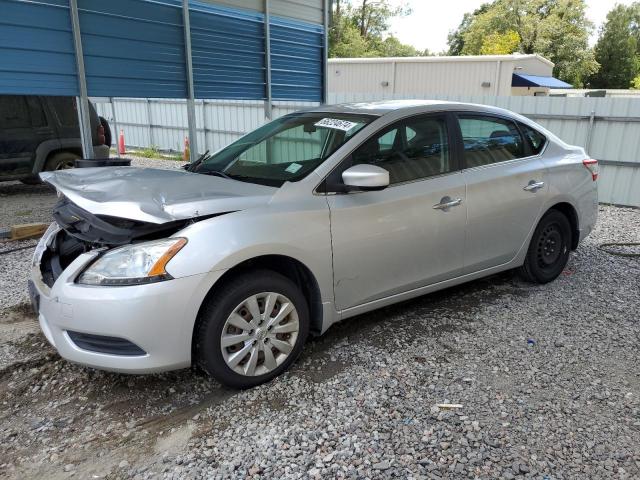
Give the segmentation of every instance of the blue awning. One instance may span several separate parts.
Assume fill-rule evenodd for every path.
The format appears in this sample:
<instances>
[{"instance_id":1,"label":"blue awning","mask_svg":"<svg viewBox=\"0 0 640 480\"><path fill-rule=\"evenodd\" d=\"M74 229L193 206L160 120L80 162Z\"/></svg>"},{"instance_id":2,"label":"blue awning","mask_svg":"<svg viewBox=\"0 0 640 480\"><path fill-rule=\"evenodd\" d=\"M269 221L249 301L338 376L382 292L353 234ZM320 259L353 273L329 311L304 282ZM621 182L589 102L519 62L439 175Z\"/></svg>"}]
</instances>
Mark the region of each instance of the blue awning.
<instances>
[{"instance_id":1,"label":"blue awning","mask_svg":"<svg viewBox=\"0 0 640 480\"><path fill-rule=\"evenodd\" d=\"M542 76L523 74L518 74L514 73L512 77L512 87L541 87L561 89L566 88L573 88L572 85L550 76Z\"/></svg>"}]
</instances>

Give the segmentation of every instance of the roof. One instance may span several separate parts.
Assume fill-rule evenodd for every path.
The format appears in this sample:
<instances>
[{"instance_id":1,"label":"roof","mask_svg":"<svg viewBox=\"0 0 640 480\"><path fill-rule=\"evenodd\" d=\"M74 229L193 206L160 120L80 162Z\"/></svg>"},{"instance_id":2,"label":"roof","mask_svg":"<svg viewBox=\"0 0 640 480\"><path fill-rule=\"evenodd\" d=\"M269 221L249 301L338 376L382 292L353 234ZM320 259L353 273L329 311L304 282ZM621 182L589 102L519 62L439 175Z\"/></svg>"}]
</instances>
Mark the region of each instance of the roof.
<instances>
[{"instance_id":1,"label":"roof","mask_svg":"<svg viewBox=\"0 0 640 480\"><path fill-rule=\"evenodd\" d=\"M420 112L424 111L455 110L471 110L481 112L500 112L515 115L514 113L497 107L477 104L437 100L404 99L402 100L390 100L371 102L350 103L329 105L322 105L305 110L311 112L342 113L365 114L380 116L388 114L401 109L415 109Z\"/></svg>"},{"instance_id":2,"label":"roof","mask_svg":"<svg viewBox=\"0 0 640 480\"><path fill-rule=\"evenodd\" d=\"M537 54L512 54L508 55L482 55L442 56L404 57L376 57L354 58L330 58L328 63L337 64L362 63L362 64L373 63L437 63L474 62L518 61L528 59L534 59L553 67L553 62Z\"/></svg>"},{"instance_id":3,"label":"roof","mask_svg":"<svg viewBox=\"0 0 640 480\"><path fill-rule=\"evenodd\" d=\"M572 88L572 85L551 76L541 76L517 73L514 73L512 77L512 87L542 87L563 89L566 88Z\"/></svg>"},{"instance_id":4,"label":"roof","mask_svg":"<svg viewBox=\"0 0 640 480\"><path fill-rule=\"evenodd\" d=\"M369 102L348 103L329 105L322 105L310 109L310 111L326 112L355 113L363 114L382 115L399 109L421 107L435 106L449 104L456 104L456 102L443 101L439 100L418 100L408 99L406 100L388 100Z\"/></svg>"}]
</instances>

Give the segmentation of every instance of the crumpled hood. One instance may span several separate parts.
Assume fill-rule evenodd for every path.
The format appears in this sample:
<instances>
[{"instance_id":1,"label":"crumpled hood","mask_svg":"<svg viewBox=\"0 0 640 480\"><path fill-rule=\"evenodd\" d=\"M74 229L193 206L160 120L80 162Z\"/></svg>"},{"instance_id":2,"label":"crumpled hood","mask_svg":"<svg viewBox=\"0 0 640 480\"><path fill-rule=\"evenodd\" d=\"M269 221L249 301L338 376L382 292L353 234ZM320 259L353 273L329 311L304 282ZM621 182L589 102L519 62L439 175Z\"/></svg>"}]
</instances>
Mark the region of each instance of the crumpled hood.
<instances>
[{"instance_id":1,"label":"crumpled hood","mask_svg":"<svg viewBox=\"0 0 640 480\"><path fill-rule=\"evenodd\" d=\"M193 173L180 169L173 170L130 167L102 167L98 168L84 168L40 173L41 178L78 206L96 215L105 215L160 224L166 222L245 209L268 203L278 188L259 185L207 175Z\"/></svg>"}]
</instances>

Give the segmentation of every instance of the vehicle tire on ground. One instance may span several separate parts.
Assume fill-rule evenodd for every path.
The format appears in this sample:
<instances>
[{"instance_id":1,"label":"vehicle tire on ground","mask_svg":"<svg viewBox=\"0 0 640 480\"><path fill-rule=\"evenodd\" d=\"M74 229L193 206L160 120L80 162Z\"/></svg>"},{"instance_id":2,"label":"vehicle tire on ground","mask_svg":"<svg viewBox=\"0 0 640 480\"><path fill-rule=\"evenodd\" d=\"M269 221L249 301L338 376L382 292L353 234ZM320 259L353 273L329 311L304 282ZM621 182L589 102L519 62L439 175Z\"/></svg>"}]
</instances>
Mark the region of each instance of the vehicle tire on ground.
<instances>
[{"instance_id":1,"label":"vehicle tire on ground","mask_svg":"<svg viewBox=\"0 0 640 480\"><path fill-rule=\"evenodd\" d=\"M20 179L20 182L27 185L38 185L42 184L42 182L38 175L34 175L24 178Z\"/></svg>"},{"instance_id":2,"label":"vehicle tire on ground","mask_svg":"<svg viewBox=\"0 0 640 480\"><path fill-rule=\"evenodd\" d=\"M75 164L75 160L81 158L77 154L70 152L61 152L53 155L45 161L45 166L44 171L52 171L73 168Z\"/></svg>"},{"instance_id":3,"label":"vehicle tire on ground","mask_svg":"<svg viewBox=\"0 0 640 480\"><path fill-rule=\"evenodd\" d=\"M199 315L194 336L194 363L221 383L234 388L249 388L266 382L287 370L300 354L309 331L309 311L306 299L295 283L278 273L268 270L258 270L241 274L227 281L206 300Z\"/></svg>"},{"instance_id":4,"label":"vehicle tire on ground","mask_svg":"<svg viewBox=\"0 0 640 480\"><path fill-rule=\"evenodd\" d=\"M110 147L112 146L112 134L109 123L108 122L104 117L100 116L99 118L100 124L104 127L105 145L106 145Z\"/></svg>"},{"instance_id":5,"label":"vehicle tire on ground","mask_svg":"<svg viewBox=\"0 0 640 480\"><path fill-rule=\"evenodd\" d=\"M564 269L568 261L572 242L572 234L570 222L563 213L552 209L545 214L538 224L533 234L523 266L518 271L523 279L530 282L544 284L556 279Z\"/></svg>"}]
</instances>

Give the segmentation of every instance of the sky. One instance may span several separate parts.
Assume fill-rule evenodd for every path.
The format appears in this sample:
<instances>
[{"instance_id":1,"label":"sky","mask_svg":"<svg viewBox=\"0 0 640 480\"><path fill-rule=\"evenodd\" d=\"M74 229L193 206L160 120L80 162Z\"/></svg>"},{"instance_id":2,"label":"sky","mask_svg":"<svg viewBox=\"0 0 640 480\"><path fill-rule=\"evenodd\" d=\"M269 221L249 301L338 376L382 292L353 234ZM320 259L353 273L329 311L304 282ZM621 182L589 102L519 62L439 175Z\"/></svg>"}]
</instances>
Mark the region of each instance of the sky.
<instances>
[{"instance_id":1,"label":"sky","mask_svg":"<svg viewBox=\"0 0 640 480\"><path fill-rule=\"evenodd\" d=\"M427 48L432 52L437 53L447 49L447 36L450 30L457 28L464 14L473 10L488 0L391 0L392 4L408 3L412 10L412 14L406 17L393 19L391 32L404 43L410 44L421 50ZM590 39L590 45L596 44L597 36L597 31L606 18L606 14L616 3L631 4L634 0L585 0L588 6L587 17L596 25L596 29Z\"/></svg>"}]
</instances>

